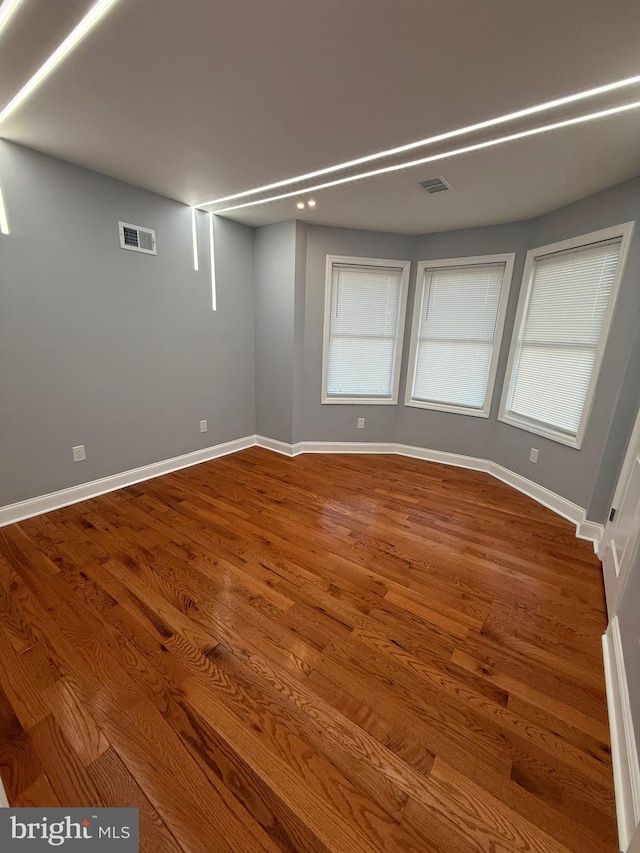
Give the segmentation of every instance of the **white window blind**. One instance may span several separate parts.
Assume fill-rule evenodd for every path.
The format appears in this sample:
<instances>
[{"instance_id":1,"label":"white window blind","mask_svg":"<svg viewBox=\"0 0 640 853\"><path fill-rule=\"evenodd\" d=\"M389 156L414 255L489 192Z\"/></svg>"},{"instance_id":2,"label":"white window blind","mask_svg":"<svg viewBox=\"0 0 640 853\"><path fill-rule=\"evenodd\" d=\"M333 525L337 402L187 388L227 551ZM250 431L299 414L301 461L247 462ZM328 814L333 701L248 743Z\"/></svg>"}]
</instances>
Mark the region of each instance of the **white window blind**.
<instances>
[{"instance_id":1,"label":"white window blind","mask_svg":"<svg viewBox=\"0 0 640 853\"><path fill-rule=\"evenodd\" d=\"M386 398L390 400L394 397L399 357L399 328L404 319L404 295L406 276L406 267L337 263L333 263L331 269L328 340L326 347L326 398Z\"/></svg>"},{"instance_id":2,"label":"white window blind","mask_svg":"<svg viewBox=\"0 0 640 853\"><path fill-rule=\"evenodd\" d=\"M415 342L412 348L413 366L413 379L409 403L436 404L432 407L466 410L480 414L485 410L493 364L506 262L448 266L435 269L425 269L420 297L418 326L414 330Z\"/></svg>"},{"instance_id":3,"label":"white window blind","mask_svg":"<svg viewBox=\"0 0 640 853\"><path fill-rule=\"evenodd\" d=\"M532 268L526 305L517 341L505 413L527 422L543 425L558 433L575 437L579 432L597 361L621 253L621 239L614 239L562 252L535 257Z\"/></svg>"}]
</instances>

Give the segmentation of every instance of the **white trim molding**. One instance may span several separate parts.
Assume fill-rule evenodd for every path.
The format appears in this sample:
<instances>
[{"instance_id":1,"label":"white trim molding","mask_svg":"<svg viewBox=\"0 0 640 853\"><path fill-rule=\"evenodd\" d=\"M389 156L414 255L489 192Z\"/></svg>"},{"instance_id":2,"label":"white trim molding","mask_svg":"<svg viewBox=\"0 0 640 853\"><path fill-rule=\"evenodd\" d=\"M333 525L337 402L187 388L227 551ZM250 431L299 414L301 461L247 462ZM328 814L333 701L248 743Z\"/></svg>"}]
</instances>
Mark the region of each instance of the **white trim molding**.
<instances>
[{"instance_id":1,"label":"white trim molding","mask_svg":"<svg viewBox=\"0 0 640 853\"><path fill-rule=\"evenodd\" d=\"M306 453L329 454L335 453L362 454L384 454L395 453L392 449L395 445L384 442L333 442L312 441L308 442L302 442L296 445L297 453Z\"/></svg>"},{"instance_id":2,"label":"white trim molding","mask_svg":"<svg viewBox=\"0 0 640 853\"><path fill-rule=\"evenodd\" d=\"M251 447L255 445L255 435L244 437L127 471L6 506L0 508L0 527L73 504L165 474L201 463Z\"/></svg>"},{"instance_id":3,"label":"white trim molding","mask_svg":"<svg viewBox=\"0 0 640 853\"><path fill-rule=\"evenodd\" d=\"M491 463L487 460L444 451L440 451L402 444L391 444L386 452L389 452L412 458L474 470L489 472L489 466Z\"/></svg>"},{"instance_id":4,"label":"white trim molding","mask_svg":"<svg viewBox=\"0 0 640 853\"><path fill-rule=\"evenodd\" d=\"M634 730L618 617L614 615L605 634L602 638L607 699L611 737L611 746L620 850L627 851L640 820L640 768Z\"/></svg>"},{"instance_id":5,"label":"white trim molding","mask_svg":"<svg viewBox=\"0 0 640 853\"><path fill-rule=\"evenodd\" d=\"M601 545L604 534L604 525L596 522L590 521L585 519L577 524L577 530L576 534L577 538L588 540L593 542L596 555L600 556L601 550Z\"/></svg>"},{"instance_id":6,"label":"white trim molding","mask_svg":"<svg viewBox=\"0 0 640 853\"><path fill-rule=\"evenodd\" d=\"M300 445L293 445L279 440L257 435L255 438L255 446L270 450L277 453L290 457L298 455L301 451L298 449Z\"/></svg>"},{"instance_id":7,"label":"white trim molding","mask_svg":"<svg viewBox=\"0 0 640 853\"><path fill-rule=\"evenodd\" d=\"M604 526L586 519L585 509L508 469L490 460L391 442L340 442L306 441L293 444L259 435L252 435L82 484L0 508L0 527L79 502L162 475L255 446L292 457L305 453L393 454L474 470L486 472L576 524L576 536L593 542L597 554Z\"/></svg>"}]
</instances>

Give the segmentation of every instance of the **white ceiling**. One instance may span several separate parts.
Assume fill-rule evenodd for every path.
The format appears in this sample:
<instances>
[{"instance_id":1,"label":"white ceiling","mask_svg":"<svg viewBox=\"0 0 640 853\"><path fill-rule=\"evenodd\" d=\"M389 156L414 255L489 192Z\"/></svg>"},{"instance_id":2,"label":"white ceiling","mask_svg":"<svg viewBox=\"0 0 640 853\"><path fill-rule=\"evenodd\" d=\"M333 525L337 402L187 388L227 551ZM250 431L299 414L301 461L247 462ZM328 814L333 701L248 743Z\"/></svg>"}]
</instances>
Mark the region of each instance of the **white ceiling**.
<instances>
[{"instance_id":1,"label":"white ceiling","mask_svg":"<svg viewBox=\"0 0 640 853\"><path fill-rule=\"evenodd\" d=\"M0 129L1 136L191 204L334 164L639 73L640 2L632 0L279 0L122 0L22 107ZM519 219L544 212L640 173L640 111L316 193L317 210L297 212L294 198L228 214L252 225L297 217L328 224L418 233ZM5 103L91 5L91 0L25 0L0 39L0 105ZM640 86L606 99L539 117L530 126L640 98ZM429 196L416 185L420 180L442 173L455 189L449 194Z\"/></svg>"}]
</instances>

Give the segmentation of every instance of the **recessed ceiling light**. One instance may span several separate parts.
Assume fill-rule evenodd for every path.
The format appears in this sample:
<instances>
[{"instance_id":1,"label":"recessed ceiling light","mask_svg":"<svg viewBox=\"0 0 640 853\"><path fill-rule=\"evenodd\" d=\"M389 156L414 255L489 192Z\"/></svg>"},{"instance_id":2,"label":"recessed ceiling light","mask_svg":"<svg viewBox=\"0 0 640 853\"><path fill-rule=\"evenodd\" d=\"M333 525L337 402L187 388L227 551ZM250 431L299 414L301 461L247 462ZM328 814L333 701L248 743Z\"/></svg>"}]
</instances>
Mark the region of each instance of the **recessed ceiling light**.
<instances>
[{"instance_id":1,"label":"recessed ceiling light","mask_svg":"<svg viewBox=\"0 0 640 853\"><path fill-rule=\"evenodd\" d=\"M305 207L305 203L301 201L298 201L296 205L296 207L300 210L304 209Z\"/></svg>"},{"instance_id":2,"label":"recessed ceiling light","mask_svg":"<svg viewBox=\"0 0 640 853\"><path fill-rule=\"evenodd\" d=\"M313 199L311 199L307 201L308 207L313 208L316 206L316 201Z\"/></svg>"},{"instance_id":3,"label":"recessed ceiling light","mask_svg":"<svg viewBox=\"0 0 640 853\"><path fill-rule=\"evenodd\" d=\"M216 199L201 202L196 206L204 207L253 195L325 175L373 161L397 155L415 149L495 126L500 125L566 105L595 97L630 86L640 84L640 74L621 80L569 95L496 117L468 126L440 134L390 149L325 168Z\"/></svg>"},{"instance_id":4,"label":"recessed ceiling light","mask_svg":"<svg viewBox=\"0 0 640 853\"><path fill-rule=\"evenodd\" d=\"M119 0L97 0L88 12L43 64L11 100L0 112L0 123L4 122L39 86L55 69L77 45L99 22Z\"/></svg>"},{"instance_id":5,"label":"recessed ceiling light","mask_svg":"<svg viewBox=\"0 0 640 853\"><path fill-rule=\"evenodd\" d=\"M457 156L479 150L553 131L559 129L631 111L640 108L640 100L631 103L561 121L479 143L410 161L357 174L316 185L309 189L316 191L385 174L415 167L423 164ZM220 214L285 199L298 194L298 190L273 196L268 198L251 201L217 210Z\"/></svg>"}]
</instances>

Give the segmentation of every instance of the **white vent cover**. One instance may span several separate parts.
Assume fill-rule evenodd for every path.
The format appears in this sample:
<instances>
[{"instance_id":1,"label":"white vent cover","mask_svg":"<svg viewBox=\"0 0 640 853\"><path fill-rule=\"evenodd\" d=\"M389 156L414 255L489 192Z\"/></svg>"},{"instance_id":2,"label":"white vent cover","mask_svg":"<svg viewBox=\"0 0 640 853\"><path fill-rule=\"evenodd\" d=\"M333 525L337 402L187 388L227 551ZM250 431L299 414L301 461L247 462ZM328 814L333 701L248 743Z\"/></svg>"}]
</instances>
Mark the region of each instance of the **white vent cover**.
<instances>
[{"instance_id":1,"label":"white vent cover","mask_svg":"<svg viewBox=\"0 0 640 853\"><path fill-rule=\"evenodd\" d=\"M155 230L146 228L119 221L120 248L156 255L156 245Z\"/></svg>"},{"instance_id":2,"label":"white vent cover","mask_svg":"<svg viewBox=\"0 0 640 853\"><path fill-rule=\"evenodd\" d=\"M441 176L438 177L427 179L419 184L428 193L432 194L450 190L451 186Z\"/></svg>"}]
</instances>

